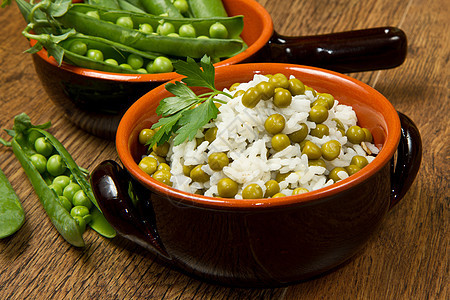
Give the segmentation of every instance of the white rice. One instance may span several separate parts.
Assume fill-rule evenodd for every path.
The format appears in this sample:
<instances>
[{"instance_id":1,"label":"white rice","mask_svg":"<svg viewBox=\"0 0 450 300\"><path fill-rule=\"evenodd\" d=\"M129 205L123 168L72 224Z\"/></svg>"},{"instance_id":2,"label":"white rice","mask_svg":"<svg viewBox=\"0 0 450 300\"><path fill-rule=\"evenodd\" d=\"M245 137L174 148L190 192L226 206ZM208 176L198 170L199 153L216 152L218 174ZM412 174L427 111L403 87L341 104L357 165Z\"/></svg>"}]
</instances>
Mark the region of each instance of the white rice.
<instances>
[{"instance_id":1,"label":"white rice","mask_svg":"<svg viewBox=\"0 0 450 300\"><path fill-rule=\"evenodd\" d=\"M289 134L300 129L300 124L305 123L310 130L316 127L316 123L308 121L310 106L316 99L311 91L306 91L305 95L293 96L291 105L286 108L279 108L273 105L273 101L261 101L253 108L247 108L241 102L242 96L231 99L220 94L215 98L228 102L220 106L218 117L196 133L196 137L201 138L206 128L217 127L216 139L210 144L206 141L197 146L195 139L176 146L172 145L166 159L170 162L172 175L171 180L174 188L192 193L200 192L207 196L217 196L217 184L220 179L228 177L239 184L239 191L235 198L242 199L241 192L248 184L257 183L265 193L265 182L271 179L275 179L277 173L292 173L279 183L281 192L287 195L291 195L294 188L303 187L310 191L319 189L334 184L333 180L326 178L330 171L335 167L344 167L349 165L353 155L360 155L366 157L370 164L374 157L367 154L361 146L348 143L347 138L338 131L333 118L340 119L346 131L349 127L357 124L357 116L350 106L340 104L336 99L334 105L329 111L328 119L322 123L329 127L329 135L320 138L309 135L305 138L320 147L329 140L337 140L342 146L340 155L332 161L325 160L327 167L313 166L308 166L308 158L306 154L302 155L299 144L293 144L278 152L274 151L271 147L271 134L267 133L264 127L265 120L275 112L285 116L286 124L282 133ZM202 170L211 176L209 181L205 183L194 182L188 177L183 174L183 165L198 165L203 164ZM215 152L226 152L230 160L230 164L218 172L212 170L208 165L208 156ZM256 74L250 82L241 84L233 91L223 90L232 95L238 90L246 90L262 81L267 81L268 77ZM379 150L374 144L366 143L372 153L377 154ZM347 172L339 172L338 176L342 179L348 177Z\"/></svg>"}]
</instances>

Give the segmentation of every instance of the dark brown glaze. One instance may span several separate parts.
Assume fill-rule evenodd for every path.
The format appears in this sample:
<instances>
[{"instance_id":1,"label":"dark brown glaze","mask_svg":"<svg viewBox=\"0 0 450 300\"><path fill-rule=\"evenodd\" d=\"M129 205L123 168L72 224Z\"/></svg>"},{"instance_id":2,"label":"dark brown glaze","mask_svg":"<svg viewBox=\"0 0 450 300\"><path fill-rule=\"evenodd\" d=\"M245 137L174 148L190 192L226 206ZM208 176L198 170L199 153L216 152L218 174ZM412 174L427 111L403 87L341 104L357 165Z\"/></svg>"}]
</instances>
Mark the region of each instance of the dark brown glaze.
<instances>
[{"instance_id":1,"label":"dark brown glaze","mask_svg":"<svg viewBox=\"0 0 450 300\"><path fill-rule=\"evenodd\" d=\"M385 69L396 67L403 63L407 54L407 38L404 32L400 29L393 27L380 27L367 29L311 36L306 36L292 37L280 35L275 31L267 44L258 52L252 57L248 59L248 62L278 62L298 64L319 67L344 73L359 72L372 70Z\"/></svg>"}]
</instances>

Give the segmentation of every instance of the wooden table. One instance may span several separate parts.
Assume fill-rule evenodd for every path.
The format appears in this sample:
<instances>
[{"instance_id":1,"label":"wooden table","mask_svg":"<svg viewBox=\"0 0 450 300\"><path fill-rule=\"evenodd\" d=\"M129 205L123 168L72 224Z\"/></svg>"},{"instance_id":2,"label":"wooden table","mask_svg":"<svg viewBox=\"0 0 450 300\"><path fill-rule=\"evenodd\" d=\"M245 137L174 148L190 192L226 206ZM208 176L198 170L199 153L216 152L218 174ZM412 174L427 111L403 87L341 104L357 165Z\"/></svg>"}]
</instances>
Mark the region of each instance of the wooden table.
<instances>
[{"instance_id":1,"label":"wooden table","mask_svg":"<svg viewBox=\"0 0 450 300\"><path fill-rule=\"evenodd\" d=\"M26 222L17 234L0 241L0 299L261 299L448 299L449 241L449 118L449 6L446 0L365 0L310 1L290 0L276 1L259 0L272 16L277 33L288 35L307 35L383 26L395 26L404 30L409 38L409 53L405 63L396 69L350 74L356 78L374 87L388 98L398 110L412 118L420 129L424 145L423 162L416 181L400 204L390 211L381 228L361 254L336 271L316 279L283 288L271 289L241 289L217 286L196 280L172 270L154 261L152 254L120 237L110 240L100 237L91 231L86 234L87 246L82 249L73 248L61 238L47 217L20 165L10 150L0 146L0 166L11 182L22 202L26 215ZM0 10L0 128L12 128L14 116L22 112L28 113L35 125L51 120L53 124L51 131L67 148L79 164L91 170L104 159L118 160L114 143L92 136L73 126L50 100L37 77L29 54L23 53L29 45L21 33L25 25L16 5ZM0 136L8 138L3 131Z\"/></svg>"}]
</instances>

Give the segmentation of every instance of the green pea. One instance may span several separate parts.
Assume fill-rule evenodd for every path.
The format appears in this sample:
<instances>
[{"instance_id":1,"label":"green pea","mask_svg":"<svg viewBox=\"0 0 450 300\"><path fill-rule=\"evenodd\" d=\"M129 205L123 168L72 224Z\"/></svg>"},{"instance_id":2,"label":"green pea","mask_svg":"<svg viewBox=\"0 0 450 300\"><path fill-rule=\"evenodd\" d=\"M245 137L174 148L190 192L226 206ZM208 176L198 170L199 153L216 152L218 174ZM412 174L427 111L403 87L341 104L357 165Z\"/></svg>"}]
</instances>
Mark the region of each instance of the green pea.
<instances>
[{"instance_id":1,"label":"green pea","mask_svg":"<svg viewBox=\"0 0 450 300\"><path fill-rule=\"evenodd\" d=\"M305 94L306 92L306 91L310 91L312 93L313 97L316 97L317 96L317 92L311 87L305 85Z\"/></svg>"},{"instance_id":2,"label":"green pea","mask_svg":"<svg viewBox=\"0 0 450 300\"><path fill-rule=\"evenodd\" d=\"M170 144L167 142L165 142L161 145L159 145L155 144L152 148L153 152L157 154L159 156L163 157L167 156L168 153L170 148Z\"/></svg>"},{"instance_id":3,"label":"green pea","mask_svg":"<svg viewBox=\"0 0 450 300\"><path fill-rule=\"evenodd\" d=\"M40 137L38 138L37 138L34 145L35 147L36 152L43 155L43 156L48 157L53 151L53 147L50 142L49 143L45 137Z\"/></svg>"},{"instance_id":4,"label":"green pea","mask_svg":"<svg viewBox=\"0 0 450 300\"><path fill-rule=\"evenodd\" d=\"M52 182L53 185L59 185L63 190L71 181L69 177L64 175L60 175L60 176L55 177Z\"/></svg>"},{"instance_id":5,"label":"green pea","mask_svg":"<svg viewBox=\"0 0 450 300\"><path fill-rule=\"evenodd\" d=\"M312 129L310 133L311 135L316 137L321 138L324 136L329 135L329 130L328 126L327 126L323 124L318 124L317 123L316 128Z\"/></svg>"},{"instance_id":6,"label":"green pea","mask_svg":"<svg viewBox=\"0 0 450 300\"><path fill-rule=\"evenodd\" d=\"M328 101L324 99L318 99L314 101L311 105L311 107L318 105L321 105L327 108L328 109L330 109Z\"/></svg>"},{"instance_id":7,"label":"green pea","mask_svg":"<svg viewBox=\"0 0 450 300\"><path fill-rule=\"evenodd\" d=\"M335 159L339 156L341 148L341 144L337 141L336 140L332 140L323 144L321 148L322 152L322 157L327 160L330 161Z\"/></svg>"},{"instance_id":8,"label":"green pea","mask_svg":"<svg viewBox=\"0 0 450 300\"><path fill-rule=\"evenodd\" d=\"M364 130L365 136L364 141L367 142L372 143L373 139L371 132L366 128L362 128L363 132Z\"/></svg>"},{"instance_id":9,"label":"green pea","mask_svg":"<svg viewBox=\"0 0 450 300\"><path fill-rule=\"evenodd\" d=\"M288 172L286 173L277 173L276 176L275 180L278 182L281 182L285 180L291 173L292 172Z\"/></svg>"},{"instance_id":10,"label":"green pea","mask_svg":"<svg viewBox=\"0 0 450 300\"><path fill-rule=\"evenodd\" d=\"M268 100L273 97L275 89L275 87L272 83L265 81L263 81L259 83L254 87L261 93L262 100Z\"/></svg>"},{"instance_id":11,"label":"green pea","mask_svg":"<svg viewBox=\"0 0 450 300\"><path fill-rule=\"evenodd\" d=\"M347 173L347 172L344 168L340 167L336 167L332 169L329 174L328 177L334 181L335 182L336 182L343 179L338 176L339 171L340 172L344 172Z\"/></svg>"},{"instance_id":12,"label":"green pea","mask_svg":"<svg viewBox=\"0 0 450 300\"><path fill-rule=\"evenodd\" d=\"M290 145L290 141L289 137L285 134L283 134L279 133L279 134L274 135L271 140L271 144L273 149L278 152L284 149Z\"/></svg>"},{"instance_id":13,"label":"green pea","mask_svg":"<svg viewBox=\"0 0 450 300\"><path fill-rule=\"evenodd\" d=\"M262 96L261 92L254 87L251 87L244 93L241 100L243 105L248 108L253 108L259 103L262 98Z\"/></svg>"},{"instance_id":14,"label":"green pea","mask_svg":"<svg viewBox=\"0 0 450 300\"><path fill-rule=\"evenodd\" d=\"M157 57L153 62L151 67L152 73L165 73L172 72L173 70L173 65L171 61L167 57L161 56L159 57ZM151 73L150 70L149 73Z\"/></svg>"},{"instance_id":15,"label":"green pea","mask_svg":"<svg viewBox=\"0 0 450 300\"><path fill-rule=\"evenodd\" d=\"M204 135L205 140L209 142L210 143L212 143L216 138L217 133L218 129L217 127L210 127L205 133L205 137Z\"/></svg>"},{"instance_id":16,"label":"green pea","mask_svg":"<svg viewBox=\"0 0 450 300\"><path fill-rule=\"evenodd\" d=\"M308 157L308 159L312 159L313 160L318 159L322 156L322 152L320 147L317 146L317 145L310 141L306 141L304 145L302 150L302 154L306 154Z\"/></svg>"},{"instance_id":17,"label":"green pea","mask_svg":"<svg viewBox=\"0 0 450 300\"><path fill-rule=\"evenodd\" d=\"M242 191L242 195L243 199L258 199L263 197L263 191L261 187L257 184L248 184Z\"/></svg>"},{"instance_id":18,"label":"green pea","mask_svg":"<svg viewBox=\"0 0 450 300\"><path fill-rule=\"evenodd\" d=\"M181 36L179 34L174 32L175 33L170 33L166 35L169 37L176 37L177 38Z\"/></svg>"},{"instance_id":19,"label":"green pea","mask_svg":"<svg viewBox=\"0 0 450 300\"><path fill-rule=\"evenodd\" d=\"M157 170L158 162L155 158L148 156L142 158L138 165L141 170L150 175L152 175Z\"/></svg>"},{"instance_id":20,"label":"green pea","mask_svg":"<svg viewBox=\"0 0 450 300\"><path fill-rule=\"evenodd\" d=\"M104 61L104 62L111 65L117 66L119 65L117 61L115 59L109 58Z\"/></svg>"},{"instance_id":21,"label":"green pea","mask_svg":"<svg viewBox=\"0 0 450 300\"><path fill-rule=\"evenodd\" d=\"M141 56L134 54L130 54L127 58L127 64L131 66L132 68L136 70L140 68L144 65L144 60Z\"/></svg>"},{"instance_id":22,"label":"green pea","mask_svg":"<svg viewBox=\"0 0 450 300\"><path fill-rule=\"evenodd\" d=\"M347 138L350 143L356 144L360 144L364 140L366 136L364 130L363 132L362 128L356 125L354 126L349 127L346 133Z\"/></svg>"},{"instance_id":23,"label":"green pea","mask_svg":"<svg viewBox=\"0 0 450 300\"><path fill-rule=\"evenodd\" d=\"M72 202L74 206L83 206L89 208L87 209L91 209L92 205L92 203L88 197L86 195L83 190L78 190L73 196Z\"/></svg>"},{"instance_id":24,"label":"green pea","mask_svg":"<svg viewBox=\"0 0 450 300\"><path fill-rule=\"evenodd\" d=\"M133 29L134 25L132 20L131 17L125 16L121 16L123 17L119 17L116 21L116 24L123 27L131 29Z\"/></svg>"},{"instance_id":25,"label":"green pea","mask_svg":"<svg viewBox=\"0 0 450 300\"><path fill-rule=\"evenodd\" d=\"M289 85L289 81L287 77L283 74L281 73L277 73L270 77L269 80L270 83L273 84L274 88L281 88L288 89Z\"/></svg>"},{"instance_id":26,"label":"green pea","mask_svg":"<svg viewBox=\"0 0 450 300\"><path fill-rule=\"evenodd\" d=\"M178 32L180 37L196 38L196 31L192 24L184 24L182 25L181 25Z\"/></svg>"},{"instance_id":27,"label":"green pea","mask_svg":"<svg viewBox=\"0 0 450 300\"><path fill-rule=\"evenodd\" d=\"M132 66L126 63L123 63L119 65L120 67L131 70L133 69Z\"/></svg>"},{"instance_id":28,"label":"green pea","mask_svg":"<svg viewBox=\"0 0 450 300\"><path fill-rule=\"evenodd\" d=\"M358 171L362 169L361 168L355 165L352 165L352 164L346 167L345 168L345 169L349 175L349 176L354 174L358 172Z\"/></svg>"},{"instance_id":29,"label":"green pea","mask_svg":"<svg viewBox=\"0 0 450 300\"><path fill-rule=\"evenodd\" d=\"M170 182L171 175L170 171L164 170L158 170L154 173L153 173L152 177L156 180L169 186L173 185L172 184L171 180Z\"/></svg>"},{"instance_id":30,"label":"green pea","mask_svg":"<svg viewBox=\"0 0 450 300\"><path fill-rule=\"evenodd\" d=\"M77 40L76 40L72 42L69 47L69 51L70 51L79 55L83 56L86 54L87 50L87 44L81 41Z\"/></svg>"},{"instance_id":31,"label":"green pea","mask_svg":"<svg viewBox=\"0 0 450 300\"><path fill-rule=\"evenodd\" d=\"M72 203L64 196L60 196L62 195L58 196L58 199L60 203L64 208L66 211L70 212L72 208Z\"/></svg>"},{"instance_id":32,"label":"green pea","mask_svg":"<svg viewBox=\"0 0 450 300\"><path fill-rule=\"evenodd\" d=\"M191 179L196 182L201 182L199 183L207 182L210 178L210 176L201 169L203 165L197 165L191 170L190 175Z\"/></svg>"},{"instance_id":33,"label":"green pea","mask_svg":"<svg viewBox=\"0 0 450 300\"><path fill-rule=\"evenodd\" d=\"M166 35L166 36L171 33L175 33L175 28L173 24L169 22L165 22L159 25L158 25L157 29L157 33L160 35Z\"/></svg>"},{"instance_id":34,"label":"green pea","mask_svg":"<svg viewBox=\"0 0 450 300\"><path fill-rule=\"evenodd\" d=\"M209 155L208 160L208 164L212 170L216 171L220 171L226 166L229 164L229 158L228 158L226 153L220 152L216 152Z\"/></svg>"},{"instance_id":35,"label":"green pea","mask_svg":"<svg viewBox=\"0 0 450 300\"><path fill-rule=\"evenodd\" d=\"M209 36L212 38L222 39L226 39L228 36L228 31L226 27L222 23L218 22L212 24L209 29Z\"/></svg>"},{"instance_id":36,"label":"green pea","mask_svg":"<svg viewBox=\"0 0 450 300\"><path fill-rule=\"evenodd\" d=\"M46 157L41 154L37 153L38 154L33 154L30 158L30 160L33 165L41 175L42 174L46 171L47 160Z\"/></svg>"},{"instance_id":37,"label":"green pea","mask_svg":"<svg viewBox=\"0 0 450 300\"><path fill-rule=\"evenodd\" d=\"M287 196L283 193L277 193L271 197L274 198L284 197Z\"/></svg>"},{"instance_id":38,"label":"green pea","mask_svg":"<svg viewBox=\"0 0 450 300\"><path fill-rule=\"evenodd\" d=\"M191 165L183 165L183 174L188 177L190 176L190 173L195 166Z\"/></svg>"},{"instance_id":39,"label":"green pea","mask_svg":"<svg viewBox=\"0 0 450 300\"><path fill-rule=\"evenodd\" d=\"M140 68L135 71L138 71L139 73L146 74L148 73L146 69L144 68Z\"/></svg>"},{"instance_id":40,"label":"green pea","mask_svg":"<svg viewBox=\"0 0 450 300\"><path fill-rule=\"evenodd\" d=\"M150 34L154 32L154 31L153 27L149 24L145 23L139 25L139 31L146 34Z\"/></svg>"},{"instance_id":41,"label":"green pea","mask_svg":"<svg viewBox=\"0 0 450 300\"><path fill-rule=\"evenodd\" d=\"M233 98L238 98L236 97L242 96L246 93L245 92L244 90L238 90L238 92L237 90L233 96Z\"/></svg>"},{"instance_id":42,"label":"green pea","mask_svg":"<svg viewBox=\"0 0 450 300\"><path fill-rule=\"evenodd\" d=\"M166 163L160 163L157 168L157 170L162 170L169 171L171 170L170 166Z\"/></svg>"},{"instance_id":43,"label":"green pea","mask_svg":"<svg viewBox=\"0 0 450 300\"><path fill-rule=\"evenodd\" d=\"M153 129L149 129L147 128L142 130L141 130L139 134L139 143L143 145L147 144L152 137L154 136L155 132Z\"/></svg>"},{"instance_id":44,"label":"green pea","mask_svg":"<svg viewBox=\"0 0 450 300\"><path fill-rule=\"evenodd\" d=\"M288 134L289 139L293 142L295 143L299 143L303 141L305 139L308 134L309 129L305 123L301 123L300 125L301 127L300 129L290 134Z\"/></svg>"},{"instance_id":45,"label":"green pea","mask_svg":"<svg viewBox=\"0 0 450 300\"><path fill-rule=\"evenodd\" d=\"M334 106L334 98L331 94L325 93L319 93L317 99L319 100L323 100L327 102L329 110L330 109Z\"/></svg>"},{"instance_id":46,"label":"green pea","mask_svg":"<svg viewBox=\"0 0 450 300\"><path fill-rule=\"evenodd\" d=\"M59 154L54 154L48 159L46 167L49 174L53 176L57 176L61 175L65 172L67 168L65 163L62 158Z\"/></svg>"},{"instance_id":47,"label":"green pea","mask_svg":"<svg viewBox=\"0 0 450 300\"><path fill-rule=\"evenodd\" d=\"M104 57L102 52L100 50L94 49L89 49L86 54L87 57L93 60L98 61L103 61Z\"/></svg>"},{"instance_id":48,"label":"green pea","mask_svg":"<svg viewBox=\"0 0 450 300\"><path fill-rule=\"evenodd\" d=\"M63 192L63 187L62 187L58 185L53 184L49 185L49 188L54 190L58 196L62 196Z\"/></svg>"},{"instance_id":49,"label":"green pea","mask_svg":"<svg viewBox=\"0 0 450 300\"><path fill-rule=\"evenodd\" d=\"M288 80L288 89L291 93L293 96L298 95L304 94L305 90L305 86L304 85L299 79L295 78L292 78Z\"/></svg>"},{"instance_id":50,"label":"green pea","mask_svg":"<svg viewBox=\"0 0 450 300\"><path fill-rule=\"evenodd\" d=\"M318 124L324 122L328 117L328 108L322 105L316 105L312 107L309 113L309 120Z\"/></svg>"},{"instance_id":51,"label":"green pea","mask_svg":"<svg viewBox=\"0 0 450 300\"><path fill-rule=\"evenodd\" d=\"M292 195L297 195L309 192L309 190L305 188L301 187L297 188L295 188L292 193Z\"/></svg>"},{"instance_id":52,"label":"green pea","mask_svg":"<svg viewBox=\"0 0 450 300\"><path fill-rule=\"evenodd\" d=\"M186 0L175 0L173 3L173 4L178 11L182 14L184 14L188 12L189 6Z\"/></svg>"},{"instance_id":53,"label":"green pea","mask_svg":"<svg viewBox=\"0 0 450 300\"><path fill-rule=\"evenodd\" d=\"M283 108L287 107L291 104L292 100L292 96L289 90L288 90L284 88L275 88L275 91L273 97L273 102L276 107Z\"/></svg>"},{"instance_id":54,"label":"green pea","mask_svg":"<svg viewBox=\"0 0 450 300\"><path fill-rule=\"evenodd\" d=\"M268 198L272 197L280 191L280 187L278 182L275 180L270 180L265 183L266 191L264 194L264 197Z\"/></svg>"},{"instance_id":55,"label":"green pea","mask_svg":"<svg viewBox=\"0 0 450 300\"><path fill-rule=\"evenodd\" d=\"M81 188L77 183L69 183L63 190L63 196L65 196L68 200L72 202L74 194L78 191L82 189Z\"/></svg>"},{"instance_id":56,"label":"green pea","mask_svg":"<svg viewBox=\"0 0 450 300\"><path fill-rule=\"evenodd\" d=\"M324 160L320 158L318 159L313 159L308 160L308 166L319 166L325 168L326 168L326 164Z\"/></svg>"},{"instance_id":57,"label":"green pea","mask_svg":"<svg viewBox=\"0 0 450 300\"><path fill-rule=\"evenodd\" d=\"M227 198L232 198L237 194L238 190L238 185L236 182L229 178L221 178L217 184L218 194L220 197Z\"/></svg>"},{"instance_id":58,"label":"green pea","mask_svg":"<svg viewBox=\"0 0 450 300\"><path fill-rule=\"evenodd\" d=\"M285 118L280 114L276 113L269 116L266 120L264 126L267 132L271 134L277 134L283 131L283 130L285 126Z\"/></svg>"},{"instance_id":59,"label":"green pea","mask_svg":"<svg viewBox=\"0 0 450 300\"><path fill-rule=\"evenodd\" d=\"M154 158L160 163L164 163L166 162L165 158L158 155L154 152L152 151L149 155L149 156Z\"/></svg>"},{"instance_id":60,"label":"green pea","mask_svg":"<svg viewBox=\"0 0 450 300\"><path fill-rule=\"evenodd\" d=\"M75 206L71 209L70 214L73 217L79 216L77 217L83 217L89 214L89 209L87 207L83 206Z\"/></svg>"},{"instance_id":61,"label":"green pea","mask_svg":"<svg viewBox=\"0 0 450 300\"><path fill-rule=\"evenodd\" d=\"M229 91L235 91L240 84L239 82L235 82L237 83L233 83L229 88Z\"/></svg>"},{"instance_id":62,"label":"green pea","mask_svg":"<svg viewBox=\"0 0 450 300\"><path fill-rule=\"evenodd\" d=\"M368 161L366 157L358 155L356 155L352 157L350 165L354 165L358 166L361 169L365 167L368 163Z\"/></svg>"},{"instance_id":63,"label":"green pea","mask_svg":"<svg viewBox=\"0 0 450 300\"><path fill-rule=\"evenodd\" d=\"M198 39L209 39L209 37L204 35L201 35L196 38Z\"/></svg>"}]
</instances>

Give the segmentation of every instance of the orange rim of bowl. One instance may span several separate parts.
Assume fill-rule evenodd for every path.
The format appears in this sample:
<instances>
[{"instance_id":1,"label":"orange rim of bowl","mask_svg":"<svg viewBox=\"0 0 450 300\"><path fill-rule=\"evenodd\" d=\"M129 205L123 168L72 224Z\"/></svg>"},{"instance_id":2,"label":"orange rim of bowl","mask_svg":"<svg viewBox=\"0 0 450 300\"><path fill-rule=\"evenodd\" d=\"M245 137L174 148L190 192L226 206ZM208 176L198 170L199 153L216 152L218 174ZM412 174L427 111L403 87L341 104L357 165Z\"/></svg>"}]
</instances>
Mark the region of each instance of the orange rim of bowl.
<instances>
[{"instance_id":1,"label":"orange rim of bowl","mask_svg":"<svg viewBox=\"0 0 450 300\"><path fill-rule=\"evenodd\" d=\"M119 157L125 167L131 175L147 187L150 187L159 193L178 200L189 205L202 206L217 209L238 208L242 209L259 207L263 208L270 207L275 207L316 201L353 187L370 177L383 168L390 160L398 147L401 127L399 118L395 109L387 99L373 88L355 79L345 75L330 71L312 67L288 64L270 63L265 64L258 63L254 64L243 64L229 66L222 70L217 70L216 79L224 78L251 70L261 70L252 73L272 74L289 70L296 70L313 77L320 78L324 80L331 79L338 81L341 86L352 86L369 93L377 103L386 125L386 137L382 148L374 160L368 165L352 176L326 187L299 195L288 196L276 198L250 199L234 199L203 196L181 191L160 183L141 170L133 158L130 151L131 144L130 135L139 123L138 121L150 101L159 95L167 93L162 85L149 92L131 106L123 117L118 127L116 138L116 146Z\"/></svg>"},{"instance_id":2,"label":"orange rim of bowl","mask_svg":"<svg viewBox=\"0 0 450 300\"><path fill-rule=\"evenodd\" d=\"M228 0L235 7L245 3L245 7L251 9L251 13L262 25L262 31L251 33L258 38L248 47L248 48L236 55L215 64L214 65L216 68L238 63L250 57L262 48L269 40L273 33L273 25L271 17L264 7L254 0ZM180 76L176 72L152 74L127 74L108 72L78 67L64 62L59 66L57 62L53 57L49 57L46 49L42 49L37 54L40 58L54 66L73 73L84 76L109 80L135 82L151 82L168 81ZM244 31L248 27L251 31L252 20L246 20L244 15ZM38 41L31 39L29 45L34 46ZM75 2L82 2L80 1L72 1Z\"/></svg>"}]
</instances>

